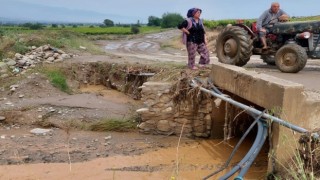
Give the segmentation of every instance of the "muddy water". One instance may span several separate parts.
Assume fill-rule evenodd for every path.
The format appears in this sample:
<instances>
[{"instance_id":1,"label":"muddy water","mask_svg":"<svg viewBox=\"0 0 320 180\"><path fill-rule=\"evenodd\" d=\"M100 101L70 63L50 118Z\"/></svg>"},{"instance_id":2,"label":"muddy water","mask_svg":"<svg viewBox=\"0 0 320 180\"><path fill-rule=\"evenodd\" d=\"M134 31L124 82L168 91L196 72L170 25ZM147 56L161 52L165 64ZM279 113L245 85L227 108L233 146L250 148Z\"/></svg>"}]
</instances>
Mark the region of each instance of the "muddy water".
<instances>
[{"instance_id":1,"label":"muddy water","mask_svg":"<svg viewBox=\"0 0 320 180\"><path fill-rule=\"evenodd\" d=\"M115 102L118 103L122 103L127 104L127 103L135 105L141 105L143 104L139 101L134 100L128 96L118 91L113 90L111 89L107 89L105 86L101 85L88 85L80 87L80 91L84 93L94 93L103 96L103 98L109 101Z\"/></svg>"},{"instance_id":2,"label":"muddy water","mask_svg":"<svg viewBox=\"0 0 320 180\"><path fill-rule=\"evenodd\" d=\"M221 167L229 157L238 139L233 139L227 143L223 143L222 140L181 138L174 136L157 136L134 133L117 133L112 135L111 144L110 149L119 149L114 153L110 152L109 157L103 157L84 162L73 163L71 158L71 164L65 163L30 164L12 165L0 166L0 179L92 179L115 180L120 179L147 180L151 179L160 180L168 180L179 179L194 180L201 179ZM136 101L125 95L116 91L108 90L103 86L89 86L80 88L82 92L95 93L102 95L102 97L110 101L121 103L139 104L140 102ZM246 175L244 179L263 179L266 173L267 163L267 151L262 151ZM252 140L248 140L241 146L231 162L229 167L225 170L210 179L217 179L233 168L232 167L244 157L251 145ZM100 134L95 132L90 132L85 135L96 138ZM76 134L71 133L71 137ZM69 161L66 158L65 162Z\"/></svg>"},{"instance_id":3,"label":"muddy water","mask_svg":"<svg viewBox=\"0 0 320 180\"><path fill-rule=\"evenodd\" d=\"M189 179L193 180L202 178L219 168L225 161L232 150L232 147L235 141L228 145L222 143L218 140L198 140L182 139L179 148L175 146L148 151L139 155L128 156L124 155L109 156L111 157L97 159L87 162L67 164L68 163L20 165L4 166L0 167L0 179L140 179ZM262 153L251 168L245 178L248 179L262 179L266 172L266 154ZM231 164L233 165L241 159L249 146L248 141L242 149L241 147ZM178 144L179 137L168 137L167 139L163 138L162 139L156 138L160 141L165 141L168 143ZM216 179L231 169L230 168L213 177L210 179ZM137 142L141 147L145 147L145 141ZM127 138L131 138L129 134Z\"/></svg>"}]
</instances>

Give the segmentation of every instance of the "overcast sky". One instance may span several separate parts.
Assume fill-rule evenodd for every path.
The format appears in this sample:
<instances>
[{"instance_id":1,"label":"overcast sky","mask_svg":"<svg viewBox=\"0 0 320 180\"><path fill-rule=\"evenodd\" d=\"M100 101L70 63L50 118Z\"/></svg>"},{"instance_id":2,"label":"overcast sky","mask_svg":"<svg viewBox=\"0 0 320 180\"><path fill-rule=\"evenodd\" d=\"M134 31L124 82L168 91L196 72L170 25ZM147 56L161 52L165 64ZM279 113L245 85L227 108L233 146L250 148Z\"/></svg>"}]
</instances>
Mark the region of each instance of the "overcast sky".
<instances>
[{"instance_id":1,"label":"overcast sky","mask_svg":"<svg viewBox=\"0 0 320 180\"><path fill-rule=\"evenodd\" d=\"M209 20L231 19L244 18L258 18L262 12L270 7L272 0L185 0L0 0L0 17L5 18L12 18L24 20L38 20L76 22L87 22L102 23L104 19L110 19L117 23L136 23L138 20L142 23L146 23L149 16L161 17L165 13L178 13L184 16L189 8L194 7L200 7L203 11L202 18ZM279 0L282 9L292 16L303 16L320 15L319 5L319 0Z\"/></svg>"}]
</instances>

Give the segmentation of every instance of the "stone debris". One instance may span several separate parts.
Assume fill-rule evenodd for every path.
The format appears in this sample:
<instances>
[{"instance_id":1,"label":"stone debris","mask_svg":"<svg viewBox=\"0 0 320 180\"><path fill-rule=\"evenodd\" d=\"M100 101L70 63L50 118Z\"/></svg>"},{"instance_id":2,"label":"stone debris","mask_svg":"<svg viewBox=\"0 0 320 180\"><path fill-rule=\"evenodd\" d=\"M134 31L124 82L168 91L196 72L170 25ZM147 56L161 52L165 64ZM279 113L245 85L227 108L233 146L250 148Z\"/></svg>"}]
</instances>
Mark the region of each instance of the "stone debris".
<instances>
[{"instance_id":1,"label":"stone debris","mask_svg":"<svg viewBox=\"0 0 320 180\"><path fill-rule=\"evenodd\" d=\"M104 138L106 141L111 139L113 137L110 136L108 136Z\"/></svg>"},{"instance_id":2,"label":"stone debris","mask_svg":"<svg viewBox=\"0 0 320 180\"><path fill-rule=\"evenodd\" d=\"M37 128L33 129L29 132L36 135L46 135L48 133L52 131L52 129L44 129L40 128Z\"/></svg>"},{"instance_id":3,"label":"stone debris","mask_svg":"<svg viewBox=\"0 0 320 180\"><path fill-rule=\"evenodd\" d=\"M84 50L88 49L87 48L83 46L79 46L80 49Z\"/></svg>"},{"instance_id":4,"label":"stone debris","mask_svg":"<svg viewBox=\"0 0 320 180\"><path fill-rule=\"evenodd\" d=\"M10 59L12 58L3 59L2 62L0 60L0 77L8 77L10 72L8 72L8 68L11 69L11 73L17 74L18 73L24 73L27 69L35 67L36 64L43 63L53 63L60 62L74 57L77 56L73 54L69 54L59 49L53 47L48 44L49 45L44 45L39 47L33 46L31 47L29 52L23 55L18 53L15 54L14 58Z\"/></svg>"},{"instance_id":5,"label":"stone debris","mask_svg":"<svg viewBox=\"0 0 320 180\"><path fill-rule=\"evenodd\" d=\"M5 121L6 117L2 116L0 116L0 122L3 121Z\"/></svg>"}]
</instances>

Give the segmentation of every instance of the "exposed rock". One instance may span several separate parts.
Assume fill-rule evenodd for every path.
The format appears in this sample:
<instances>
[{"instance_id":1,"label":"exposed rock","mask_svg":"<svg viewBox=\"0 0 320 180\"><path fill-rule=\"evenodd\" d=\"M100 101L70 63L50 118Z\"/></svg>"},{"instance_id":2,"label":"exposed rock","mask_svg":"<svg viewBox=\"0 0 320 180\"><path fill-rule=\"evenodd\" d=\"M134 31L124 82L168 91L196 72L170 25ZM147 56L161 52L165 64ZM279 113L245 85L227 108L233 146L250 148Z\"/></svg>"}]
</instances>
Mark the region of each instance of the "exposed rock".
<instances>
[{"instance_id":1,"label":"exposed rock","mask_svg":"<svg viewBox=\"0 0 320 180\"><path fill-rule=\"evenodd\" d=\"M6 118L4 116L0 116L0 122L5 120Z\"/></svg>"},{"instance_id":2,"label":"exposed rock","mask_svg":"<svg viewBox=\"0 0 320 180\"><path fill-rule=\"evenodd\" d=\"M36 128L34 129L33 129L29 132L36 135L45 135L53 130L49 129L46 129Z\"/></svg>"},{"instance_id":3,"label":"exposed rock","mask_svg":"<svg viewBox=\"0 0 320 180\"><path fill-rule=\"evenodd\" d=\"M84 50L88 49L86 47L82 46L81 46L79 48Z\"/></svg>"},{"instance_id":4,"label":"exposed rock","mask_svg":"<svg viewBox=\"0 0 320 180\"><path fill-rule=\"evenodd\" d=\"M137 113L141 113L148 112L150 110L147 108L143 108L136 110Z\"/></svg>"},{"instance_id":5,"label":"exposed rock","mask_svg":"<svg viewBox=\"0 0 320 180\"><path fill-rule=\"evenodd\" d=\"M8 66L12 66L16 65L16 61L9 59L8 60L6 63Z\"/></svg>"},{"instance_id":6,"label":"exposed rock","mask_svg":"<svg viewBox=\"0 0 320 180\"><path fill-rule=\"evenodd\" d=\"M170 131L171 129L169 122L170 121L164 120L160 120L157 125L157 129L161 131L166 132Z\"/></svg>"}]
</instances>

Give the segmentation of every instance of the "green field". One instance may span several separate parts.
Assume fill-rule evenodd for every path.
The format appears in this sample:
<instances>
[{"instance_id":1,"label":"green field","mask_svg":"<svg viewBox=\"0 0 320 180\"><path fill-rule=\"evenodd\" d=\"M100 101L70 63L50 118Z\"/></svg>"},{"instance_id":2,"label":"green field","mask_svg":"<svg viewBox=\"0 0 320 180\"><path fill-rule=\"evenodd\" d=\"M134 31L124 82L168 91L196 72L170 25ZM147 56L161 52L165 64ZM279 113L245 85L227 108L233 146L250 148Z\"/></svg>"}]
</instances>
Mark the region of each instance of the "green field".
<instances>
[{"instance_id":1,"label":"green field","mask_svg":"<svg viewBox=\"0 0 320 180\"><path fill-rule=\"evenodd\" d=\"M82 26L80 27L75 27L77 28L70 27L66 27L68 30L86 34L91 35L111 34L122 34L120 35L132 34L131 29L131 27L94 27ZM144 26L140 26L139 29L140 33L147 33L159 31L162 29L159 27L154 27Z\"/></svg>"},{"instance_id":2,"label":"green field","mask_svg":"<svg viewBox=\"0 0 320 180\"><path fill-rule=\"evenodd\" d=\"M110 27L105 27L93 26L95 27L89 26L80 26L74 27L70 26L60 27L54 28L50 26L44 26L43 28L36 30L30 30L30 28L18 26L0 26L0 30L3 31L8 32L6 31L20 32L25 31L23 32L30 31L39 31L43 30L60 31L71 31L89 35L94 35L111 34L126 35L133 34L132 30L131 32L131 27L116 27L118 26ZM158 32L162 30L161 27L160 27L140 26L142 27L138 27L140 33L144 34L145 33Z\"/></svg>"}]
</instances>

